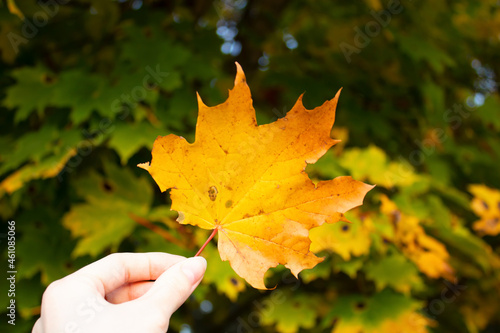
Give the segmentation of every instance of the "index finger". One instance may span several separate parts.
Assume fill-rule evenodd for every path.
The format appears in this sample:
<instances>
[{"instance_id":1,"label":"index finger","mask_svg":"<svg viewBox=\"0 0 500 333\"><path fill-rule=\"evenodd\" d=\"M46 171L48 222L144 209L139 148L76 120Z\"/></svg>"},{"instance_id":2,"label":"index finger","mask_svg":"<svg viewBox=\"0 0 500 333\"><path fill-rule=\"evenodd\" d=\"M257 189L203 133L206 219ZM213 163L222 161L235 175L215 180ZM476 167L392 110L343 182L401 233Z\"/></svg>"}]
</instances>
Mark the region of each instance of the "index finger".
<instances>
[{"instance_id":1,"label":"index finger","mask_svg":"<svg viewBox=\"0 0 500 333\"><path fill-rule=\"evenodd\" d=\"M181 261L186 260L186 258L181 256L157 252L149 253L115 253L84 267L72 274L73 278L84 278L89 279L102 296L112 291L125 284L141 281L155 280L165 271L172 266Z\"/></svg>"}]
</instances>

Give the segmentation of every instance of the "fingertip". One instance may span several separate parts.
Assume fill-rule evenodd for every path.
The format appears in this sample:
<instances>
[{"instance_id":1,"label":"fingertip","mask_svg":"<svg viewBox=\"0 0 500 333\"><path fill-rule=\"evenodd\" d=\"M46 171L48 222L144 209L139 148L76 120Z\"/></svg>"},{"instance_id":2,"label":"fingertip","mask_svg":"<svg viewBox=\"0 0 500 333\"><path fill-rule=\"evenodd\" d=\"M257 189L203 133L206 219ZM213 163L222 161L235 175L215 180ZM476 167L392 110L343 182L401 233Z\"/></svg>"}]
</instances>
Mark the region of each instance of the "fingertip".
<instances>
[{"instance_id":1,"label":"fingertip","mask_svg":"<svg viewBox=\"0 0 500 333\"><path fill-rule=\"evenodd\" d=\"M151 289L142 297L134 301L142 303L141 307L151 309L160 309L165 317L169 318L173 312L177 310L186 300L196 288L200 282L205 272L207 265L206 260L202 257L194 257L183 260L167 270L155 281Z\"/></svg>"},{"instance_id":2,"label":"fingertip","mask_svg":"<svg viewBox=\"0 0 500 333\"><path fill-rule=\"evenodd\" d=\"M35 323L32 330L32 333L39 333L43 332L41 330L42 321L41 323L41 318L39 318Z\"/></svg>"},{"instance_id":3,"label":"fingertip","mask_svg":"<svg viewBox=\"0 0 500 333\"><path fill-rule=\"evenodd\" d=\"M181 263L181 269L184 274L190 283L194 284L200 281L203 276L206 270L207 266L207 262L205 258L198 256L199 257L194 257L186 259L185 261Z\"/></svg>"}]
</instances>

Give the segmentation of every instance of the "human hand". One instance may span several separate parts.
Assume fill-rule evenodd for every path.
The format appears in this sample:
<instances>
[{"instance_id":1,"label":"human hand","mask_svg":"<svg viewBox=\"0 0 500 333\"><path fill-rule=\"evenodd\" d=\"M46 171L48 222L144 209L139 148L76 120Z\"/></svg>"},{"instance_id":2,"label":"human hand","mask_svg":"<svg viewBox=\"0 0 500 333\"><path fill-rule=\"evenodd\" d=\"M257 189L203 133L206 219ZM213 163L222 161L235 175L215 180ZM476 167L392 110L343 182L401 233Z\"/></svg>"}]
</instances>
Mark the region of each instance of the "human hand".
<instances>
[{"instance_id":1,"label":"human hand","mask_svg":"<svg viewBox=\"0 0 500 333\"><path fill-rule=\"evenodd\" d=\"M32 333L49 333L120 332L163 333L167 331L170 317L190 295L199 284L206 269L206 260L201 257L189 258L163 253L117 253L108 256L50 284L43 295L41 307L41 316L34 325Z\"/></svg>"}]
</instances>

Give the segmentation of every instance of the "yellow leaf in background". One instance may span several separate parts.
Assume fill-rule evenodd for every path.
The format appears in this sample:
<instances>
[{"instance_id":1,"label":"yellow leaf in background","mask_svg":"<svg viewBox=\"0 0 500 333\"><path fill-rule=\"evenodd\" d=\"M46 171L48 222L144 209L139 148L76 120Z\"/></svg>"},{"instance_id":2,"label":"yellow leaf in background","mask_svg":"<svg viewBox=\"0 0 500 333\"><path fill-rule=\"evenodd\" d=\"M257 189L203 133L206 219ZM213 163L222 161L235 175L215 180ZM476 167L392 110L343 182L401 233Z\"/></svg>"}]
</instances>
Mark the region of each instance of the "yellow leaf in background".
<instances>
[{"instance_id":1,"label":"yellow leaf in background","mask_svg":"<svg viewBox=\"0 0 500 333\"><path fill-rule=\"evenodd\" d=\"M421 272L432 278L437 278L442 277L450 280L454 280L454 271L448 262L449 258L449 254L444 245L435 239L427 235L422 227L418 218L406 215L399 211L398 207L388 198L384 194L381 198L382 203L381 208L381 212L389 216L394 226L395 233L393 241L409 259L413 261L418 267Z\"/></svg>"},{"instance_id":2,"label":"yellow leaf in background","mask_svg":"<svg viewBox=\"0 0 500 333\"><path fill-rule=\"evenodd\" d=\"M476 333L484 330L486 327L494 317L497 312L500 308L500 301L498 296L500 292L500 285L496 286L489 286L488 292L481 292L477 286L472 287L467 289L467 297L465 301L466 303L460 306L460 313L464 316L464 320L470 333Z\"/></svg>"},{"instance_id":3,"label":"yellow leaf in background","mask_svg":"<svg viewBox=\"0 0 500 333\"><path fill-rule=\"evenodd\" d=\"M392 201L385 195L381 195L380 199L381 201L380 211L384 214L394 219L394 218L398 218L400 213L396 204Z\"/></svg>"},{"instance_id":4,"label":"yellow leaf in background","mask_svg":"<svg viewBox=\"0 0 500 333\"><path fill-rule=\"evenodd\" d=\"M366 4L372 9L375 10L379 10L383 8L382 4L380 0L365 0Z\"/></svg>"},{"instance_id":5,"label":"yellow leaf in background","mask_svg":"<svg viewBox=\"0 0 500 333\"><path fill-rule=\"evenodd\" d=\"M315 253L326 250L334 252L338 254L346 261L350 260L352 256L360 256L369 252L371 243L370 233L373 231L372 221L368 218L356 218L352 214L347 217L354 223L341 222L333 224L325 224L317 228L311 230L309 236L311 240L310 250Z\"/></svg>"},{"instance_id":6,"label":"yellow leaf in background","mask_svg":"<svg viewBox=\"0 0 500 333\"><path fill-rule=\"evenodd\" d=\"M473 224L473 229L481 235L490 235L494 236L500 233L500 190L490 188L484 185L471 185L467 188L474 196L471 203L471 209L481 218Z\"/></svg>"},{"instance_id":7,"label":"yellow leaf in background","mask_svg":"<svg viewBox=\"0 0 500 333\"><path fill-rule=\"evenodd\" d=\"M172 209L179 212L178 222L210 230L218 234L218 248L222 260L228 261L236 272L255 288L265 289L264 276L268 269L281 264L290 269L295 276L304 269L311 268L323 260L310 251L309 229L344 219L344 213L361 204L366 193L373 187L348 177L340 177L314 184L304 170L307 164L313 164L337 142L329 136L335 119L335 111L339 95L313 110L308 110L303 106L301 96L287 115L270 124L258 125L249 88L243 71L237 63L237 73L234 87L225 103L212 107L206 106L198 95L199 112L194 143L189 143L183 138L172 134L157 138L153 146L151 162L138 165L150 173L163 192L171 188Z\"/></svg>"},{"instance_id":8,"label":"yellow leaf in background","mask_svg":"<svg viewBox=\"0 0 500 333\"><path fill-rule=\"evenodd\" d=\"M418 180L418 176L413 172L413 168L403 162L390 161L385 152L380 148L371 144L368 148L353 148L347 149L339 159L339 163L344 169L348 170L355 179L366 180L370 182L386 188L392 188L395 186L409 186Z\"/></svg>"},{"instance_id":9,"label":"yellow leaf in background","mask_svg":"<svg viewBox=\"0 0 500 333\"><path fill-rule=\"evenodd\" d=\"M14 0L7 0L7 6L10 12L15 15L17 16L22 20L26 19L25 18L24 14L22 12L18 7Z\"/></svg>"},{"instance_id":10,"label":"yellow leaf in background","mask_svg":"<svg viewBox=\"0 0 500 333\"><path fill-rule=\"evenodd\" d=\"M60 152L60 153L49 157L37 163L28 164L24 166L10 175L0 183L0 195L4 191L10 194L16 191L26 183L34 179L40 178L45 179L54 177L58 175L64 167L68 160L76 154L76 149L73 148L65 152Z\"/></svg>"},{"instance_id":11,"label":"yellow leaf in background","mask_svg":"<svg viewBox=\"0 0 500 333\"><path fill-rule=\"evenodd\" d=\"M417 312L413 311L406 311L397 318L384 321L380 328L371 332L374 333L428 333L428 327L436 326L436 323L432 320Z\"/></svg>"}]
</instances>

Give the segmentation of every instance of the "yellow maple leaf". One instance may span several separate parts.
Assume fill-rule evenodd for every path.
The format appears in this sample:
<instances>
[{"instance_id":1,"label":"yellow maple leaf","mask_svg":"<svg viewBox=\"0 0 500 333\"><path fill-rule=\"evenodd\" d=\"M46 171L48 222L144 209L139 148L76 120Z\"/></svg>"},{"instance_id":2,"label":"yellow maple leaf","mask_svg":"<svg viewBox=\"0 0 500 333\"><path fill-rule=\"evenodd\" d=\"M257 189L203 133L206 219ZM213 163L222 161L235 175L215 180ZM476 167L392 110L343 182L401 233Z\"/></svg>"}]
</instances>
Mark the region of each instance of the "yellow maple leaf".
<instances>
[{"instance_id":1,"label":"yellow maple leaf","mask_svg":"<svg viewBox=\"0 0 500 333\"><path fill-rule=\"evenodd\" d=\"M436 278L443 277L449 280L454 280L454 271L448 262L449 258L449 254L444 245L435 239L426 234L417 217L408 215L401 213L395 203L385 196L380 197L382 202L381 212L390 216L393 222L395 231L394 238L394 242L402 251L406 256L416 264L421 272L432 278Z\"/></svg>"},{"instance_id":2,"label":"yellow maple leaf","mask_svg":"<svg viewBox=\"0 0 500 333\"><path fill-rule=\"evenodd\" d=\"M495 189L490 188L484 185L470 185L468 188L471 193L475 195L471 202L471 209L481 218L473 224L473 229L483 235L490 235L494 236L500 234L500 191Z\"/></svg>"},{"instance_id":3,"label":"yellow maple leaf","mask_svg":"<svg viewBox=\"0 0 500 333\"><path fill-rule=\"evenodd\" d=\"M337 141L330 138L339 92L335 98L312 110L304 109L301 96L289 113L271 124L257 125L249 87L241 68L237 63L237 73L234 87L225 103L212 107L206 106L198 95L199 112L194 143L189 143L183 138L172 134L157 138L153 146L151 162L138 165L148 171L163 191L171 188L172 209L179 212L178 221L183 224L189 224L213 231L212 236L218 231L218 248L222 260L228 261L236 272L255 288L266 289L263 276L269 268L282 264L289 268L296 277L301 270L313 267L322 260L310 252L309 230L326 222L331 223L344 219L344 213L354 207L361 205L365 194L373 187L346 176L314 184L304 171L307 163L314 163Z\"/></svg>"}]
</instances>

